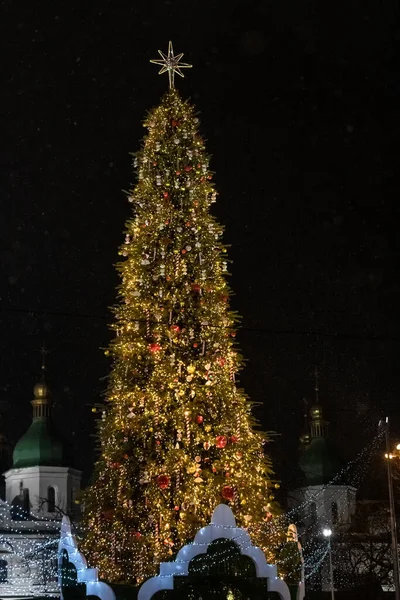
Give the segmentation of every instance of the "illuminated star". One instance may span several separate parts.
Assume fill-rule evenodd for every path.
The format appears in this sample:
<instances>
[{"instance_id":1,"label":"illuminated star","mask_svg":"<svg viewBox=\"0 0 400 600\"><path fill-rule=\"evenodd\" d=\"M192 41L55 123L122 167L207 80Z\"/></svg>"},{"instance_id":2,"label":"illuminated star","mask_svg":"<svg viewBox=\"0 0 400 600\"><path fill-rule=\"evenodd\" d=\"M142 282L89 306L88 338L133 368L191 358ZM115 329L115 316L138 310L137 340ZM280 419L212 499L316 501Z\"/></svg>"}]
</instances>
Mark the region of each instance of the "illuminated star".
<instances>
[{"instance_id":1,"label":"illuminated star","mask_svg":"<svg viewBox=\"0 0 400 600\"><path fill-rule=\"evenodd\" d=\"M157 51L163 59L158 59L150 60L150 62L161 66L162 67L159 72L160 75L168 71L169 81L169 85L170 89L174 88L174 76L176 72L180 77L184 77L184 76L180 69L185 68L191 68L192 65L185 63L179 63L179 62L183 56L183 52L174 57L172 42L169 40L168 49L168 54L166 55L160 50Z\"/></svg>"}]
</instances>

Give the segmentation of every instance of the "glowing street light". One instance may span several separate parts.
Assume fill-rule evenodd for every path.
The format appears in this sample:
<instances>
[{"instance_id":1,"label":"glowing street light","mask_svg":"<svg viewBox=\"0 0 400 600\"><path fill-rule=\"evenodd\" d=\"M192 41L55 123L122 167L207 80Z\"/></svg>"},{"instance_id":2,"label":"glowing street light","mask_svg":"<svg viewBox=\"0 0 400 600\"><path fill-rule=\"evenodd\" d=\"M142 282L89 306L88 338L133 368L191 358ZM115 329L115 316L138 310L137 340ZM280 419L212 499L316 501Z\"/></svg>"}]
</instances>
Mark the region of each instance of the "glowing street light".
<instances>
[{"instance_id":1,"label":"glowing street light","mask_svg":"<svg viewBox=\"0 0 400 600\"><path fill-rule=\"evenodd\" d=\"M322 531L322 535L323 533L324 537L326 537L330 538L330 537L332 534L332 530L329 528L325 528Z\"/></svg>"},{"instance_id":2,"label":"glowing street light","mask_svg":"<svg viewBox=\"0 0 400 600\"><path fill-rule=\"evenodd\" d=\"M399 458L399 454L391 453L390 450L390 442L389 419L387 416L384 424L386 451L385 457L387 460L387 468L388 490L389 500L392 546L393 570L395 589L395 599L400 600L400 588L399 565L398 549L397 530L393 487L392 474L392 466L391 459L395 458ZM400 444L397 444L396 449L400 451Z\"/></svg>"},{"instance_id":3,"label":"glowing street light","mask_svg":"<svg viewBox=\"0 0 400 600\"><path fill-rule=\"evenodd\" d=\"M330 575L330 582L331 600L335 599L334 589L333 570L331 543L332 529L328 527L325 527L322 531L323 536L327 538L328 540L329 565Z\"/></svg>"}]
</instances>

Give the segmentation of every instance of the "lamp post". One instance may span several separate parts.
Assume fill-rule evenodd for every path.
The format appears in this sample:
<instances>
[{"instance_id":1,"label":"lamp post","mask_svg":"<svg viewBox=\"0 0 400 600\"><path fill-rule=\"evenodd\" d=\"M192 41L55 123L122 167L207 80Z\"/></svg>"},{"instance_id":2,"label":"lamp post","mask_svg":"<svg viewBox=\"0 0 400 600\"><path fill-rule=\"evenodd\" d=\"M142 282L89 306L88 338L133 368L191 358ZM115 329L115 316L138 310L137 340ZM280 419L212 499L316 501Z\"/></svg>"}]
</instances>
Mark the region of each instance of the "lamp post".
<instances>
[{"instance_id":1,"label":"lamp post","mask_svg":"<svg viewBox=\"0 0 400 600\"><path fill-rule=\"evenodd\" d=\"M329 566L330 578L330 582L331 600L335 599L334 589L333 568L332 557L331 542L332 530L328 527L327 527L322 530L322 535L328 539Z\"/></svg>"},{"instance_id":2,"label":"lamp post","mask_svg":"<svg viewBox=\"0 0 400 600\"><path fill-rule=\"evenodd\" d=\"M393 568L393 572L395 588L395 599L400 600L400 588L399 571L398 552L397 529L395 512L395 508L393 486L392 476L391 461L395 456L395 454L390 452L390 443L389 420L388 416L386 418L385 438L386 444L386 452L385 456L387 463L388 490L389 496L390 518L392 547ZM400 443L395 448L400 451Z\"/></svg>"}]
</instances>

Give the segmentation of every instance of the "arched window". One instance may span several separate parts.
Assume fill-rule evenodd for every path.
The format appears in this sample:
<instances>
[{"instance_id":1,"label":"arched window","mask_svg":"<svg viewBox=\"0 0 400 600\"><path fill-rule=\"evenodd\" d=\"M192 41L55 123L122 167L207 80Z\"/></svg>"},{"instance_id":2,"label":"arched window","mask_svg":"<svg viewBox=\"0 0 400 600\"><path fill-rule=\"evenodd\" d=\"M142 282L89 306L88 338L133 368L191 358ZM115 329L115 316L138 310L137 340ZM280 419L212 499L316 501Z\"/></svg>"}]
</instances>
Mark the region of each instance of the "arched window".
<instances>
[{"instance_id":1,"label":"arched window","mask_svg":"<svg viewBox=\"0 0 400 600\"><path fill-rule=\"evenodd\" d=\"M23 490L22 497L22 507L25 514L28 515L30 514L30 503L29 490L28 488L24 488Z\"/></svg>"},{"instance_id":2,"label":"arched window","mask_svg":"<svg viewBox=\"0 0 400 600\"><path fill-rule=\"evenodd\" d=\"M338 511L338 506L336 502L333 502L331 505L332 517L332 522L333 524L337 524L339 516Z\"/></svg>"},{"instance_id":3,"label":"arched window","mask_svg":"<svg viewBox=\"0 0 400 600\"><path fill-rule=\"evenodd\" d=\"M8 578L8 564L6 560L2 559L0 559L0 583L4 583L7 582Z\"/></svg>"},{"instance_id":4,"label":"arched window","mask_svg":"<svg viewBox=\"0 0 400 600\"><path fill-rule=\"evenodd\" d=\"M55 493L55 488L51 486L48 489L47 504L48 502L48 512L53 513L55 512L55 500L56 502Z\"/></svg>"}]
</instances>

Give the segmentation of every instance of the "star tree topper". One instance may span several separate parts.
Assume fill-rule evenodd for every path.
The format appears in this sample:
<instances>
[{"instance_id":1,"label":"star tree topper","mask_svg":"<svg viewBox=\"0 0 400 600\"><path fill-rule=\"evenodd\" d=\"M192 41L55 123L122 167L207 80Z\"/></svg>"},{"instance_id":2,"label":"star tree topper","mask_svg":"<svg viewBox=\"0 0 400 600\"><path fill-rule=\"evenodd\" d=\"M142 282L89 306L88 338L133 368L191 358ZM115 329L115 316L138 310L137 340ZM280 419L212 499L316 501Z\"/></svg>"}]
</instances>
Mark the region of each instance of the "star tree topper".
<instances>
[{"instance_id":1,"label":"star tree topper","mask_svg":"<svg viewBox=\"0 0 400 600\"><path fill-rule=\"evenodd\" d=\"M169 81L169 85L170 89L174 88L174 76L176 72L180 77L184 77L184 75L181 71L182 68L191 68L192 65L185 63L180 63L181 58L183 57L183 52L174 57L173 47L171 41L169 41L168 48L168 54L166 55L160 50L157 51L163 59L154 59L149 61L162 67L159 72L160 75L168 71Z\"/></svg>"}]
</instances>

